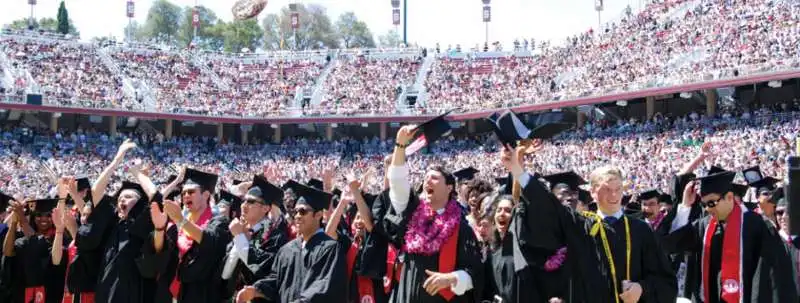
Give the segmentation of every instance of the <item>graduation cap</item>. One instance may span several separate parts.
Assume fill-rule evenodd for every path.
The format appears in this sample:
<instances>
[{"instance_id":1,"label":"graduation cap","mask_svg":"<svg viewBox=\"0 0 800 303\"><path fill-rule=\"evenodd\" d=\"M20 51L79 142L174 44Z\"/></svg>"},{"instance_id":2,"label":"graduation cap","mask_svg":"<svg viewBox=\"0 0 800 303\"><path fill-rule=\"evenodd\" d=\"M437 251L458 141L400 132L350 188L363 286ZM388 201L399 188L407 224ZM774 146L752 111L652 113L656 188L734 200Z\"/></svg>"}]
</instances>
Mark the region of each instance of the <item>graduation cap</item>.
<instances>
[{"instance_id":1,"label":"graduation cap","mask_svg":"<svg viewBox=\"0 0 800 303\"><path fill-rule=\"evenodd\" d=\"M731 184L731 191L737 196L741 198L745 197L746 193L749 188L749 186L741 184L740 184L735 183Z\"/></svg>"},{"instance_id":2,"label":"graduation cap","mask_svg":"<svg viewBox=\"0 0 800 303\"><path fill-rule=\"evenodd\" d=\"M444 118L451 112L447 110L447 112L423 123L416 127L418 131L414 140L406 147L406 156L410 156L424 147L436 141L442 137L445 136L451 132L451 127L449 122ZM407 144L404 142L396 142L399 144Z\"/></svg>"},{"instance_id":3,"label":"graduation cap","mask_svg":"<svg viewBox=\"0 0 800 303\"><path fill-rule=\"evenodd\" d=\"M659 198L659 202L661 203L665 203L671 205L675 204L674 203L674 201L672 195L666 193L662 193Z\"/></svg>"},{"instance_id":4,"label":"graduation cap","mask_svg":"<svg viewBox=\"0 0 800 303\"><path fill-rule=\"evenodd\" d=\"M122 184L121 188L117 191L115 196L115 200L118 199L122 192L126 190L132 190L136 192L140 197L139 203L140 201L141 203L143 199L146 204L148 198L143 188L137 183L127 181L123 181ZM137 201L137 205L139 204Z\"/></svg>"},{"instance_id":5,"label":"graduation cap","mask_svg":"<svg viewBox=\"0 0 800 303\"><path fill-rule=\"evenodd\" d=\"M55 208L56 208L58 203L61 199L40 199L36 200L29 201L27 202L32 203L35 205L32 209L33 213L37 215L41 215L50 213Z\"/></svg>"},{"instance_id":6,"label":"graduation cap","mask_svg":"<svg viewBox=\"0 0 800 303\"><path fill-rule=\"evenodd\" d=\"M324 190L324 183L323 181L318 179L312 178L307 183L307 185L316 189L320 190Z\"/></svg>"},{"instance_id":7,"label":"graduation cap","mask_svg":"<svg viewBox=\"0 0 800 303\"><path fill-rule=\"evenodd\" d=\"M725 169L720 167L721 166L712 165L709 169L707 174L709 175L723 172L727 172L728 170Z\"/></svg>"},{"instance_id":8,"label":"graduation cap","mask_svg":"<svg viewBox=\"0 0 800 303\"><path fill-rule=\"evenodd\" d=\"M208 191L214 193L218 179L217 175L193 169L187 168L185 175L184 186L189 185L195 185L200 187L204 191Z\"/></svg>"},{"instance_id":9,"label":"graduation cap","mask_svg":"<svg viewBox=\"0 0 800 303\"><path fill-rule=\"evenodd\" d=\"M263 200L267 204L273 203L275 204L279 204L283 201L284 194L283 190L267 181L262 175L257 175L253 177L252 185L248 191L247 194L258 198Z\"/></svg>"},{"instance_id":10,"label":"graduation cap","mask_svg":"<svg viewBox=\"0 0 800 303\"><path fill-rule=\"evenodd\" d=\"M566 187L570 190L574 192L579 190L579 186L582 185L587 184L587 182L573 171L563 172L542 177L549 182L550 186L550 190L552 191L558 188Z\"/></svg>"},{"instance_id":11,"label":"graduation cap","mask_svg":"<svg viewBox=\"0 0 800 303\"><path fill-rule=\"evenodd\" d=\"M292 187L293 192L297 194L298 198L297 205L305 204L311 207L315 212L327 209L331 201L332 195L308 186L297 183L297 184Z\"/></svg>"},{"instance_id":12,"label":"graduation cap","mask_svg":"<svg viewBox=\"0 0 800 303\"><path fill-rule=\"evenodd\" d=\"M293 188L301 184L296 181L292 179L284 183L281 187L284 191L289 190L289 191L293 191Z\"/></svg>"},{"instance_id":13,"label":"graduation cap","mask_svg":"<svg viewBox=\"0 0 800 303\"><path fill-rule=\"evenodd\" d=\"M517 141L530 138L532 133L532 132L519 118L512 110L507 110L500 114L494 113L486 118L499 140L505 145L509 145L512 147L517 147Z\"/></svg>"},{"instance_id":14,"label":"graduation cap","mask_svg":"<svg viewBox=\"0 0 800 303\"><path fill-rule=\"evenodd\" d=\"M578 199L585 204L588 204L592 202L593 200L589 191L581 189L579 189L578 192Z\"/></svg>"},{"instance_id":15,"label":"graduation cap","mask_svg":"<svg viewBox=\"0 0 800 303\"><path fill-rule=\"evenodd\" d=\"M472 167L468 167L456 171L453 173L454 177L459 181L457 182L468 181L474 179L475 174L479 172L480 171Z\"/></svg>"},{"instance_id":16,"label":"graduation cap","mask_svg":"<svg viewBox=\"0 0 800 303\"><path fill-rule=\"evenodd\" d=\"M732 190L732 182L735 176L735 172L722 172L715 174L709 175L696 179L700 187L700 197L705 196L711 194L718 194L723 195Z\"/></svg>"},{"instance_id":17,"label":"graduation cap","mask_svg":"<svg viewBox=\"0 0 800 303\"><path fill-rule=\"evenodd\" d=\"M641 201L648 200L655 198L660 198L661 194L658 189L651 189L639 193L638 198L637 196L637 201Z\"/></svg>"},{"instance_id":18,"label":"graduation cap","mask_svg":"<svg viewBox=\"0 0 800 303\"><path fill-rule=\"evenodd\" d=\"M90 189L91 188L91 184L89 178L87 177L81 177L76 179L77 185L77 191L81 191L83 190Z\"/></svg>"},{"instance_id":19,"label":"graduation cap","mask_svg":"<svg viewBox=\"0 0 800 303\"><path fill-rule=\"evenodd\" d=\"M0 192L0 213L5 212L8 207L10 203L10 201L14 201L13 197L7 195L1 191Z\"/></svg>"},{"instance_id":20,"label":"graduation cap","mask_svg":"<svg viewBox=\"0 0 800 303\"><path fill-rule=\"evenodd\" d=\"M749 185L756 188L757 188L757 193L761 194L765 192L771 193L775 188L775 184L779 182L780 182L780 180L772 177L766 177L762 179L751 184Z\"/></svg>"},{"instance_id":21,"label":"graduation cap","mask_svg":"<svg viewBox=\"0 0 800 303\"><path fill-rule=\"evenodd\" d=\"M229 214L231 218L238 217L239 214L241 214L241 207L242 199L226 190L221 190L219 196L218 204L223 204L228 205L230 210Z\"/></svg>"}]
</instances>

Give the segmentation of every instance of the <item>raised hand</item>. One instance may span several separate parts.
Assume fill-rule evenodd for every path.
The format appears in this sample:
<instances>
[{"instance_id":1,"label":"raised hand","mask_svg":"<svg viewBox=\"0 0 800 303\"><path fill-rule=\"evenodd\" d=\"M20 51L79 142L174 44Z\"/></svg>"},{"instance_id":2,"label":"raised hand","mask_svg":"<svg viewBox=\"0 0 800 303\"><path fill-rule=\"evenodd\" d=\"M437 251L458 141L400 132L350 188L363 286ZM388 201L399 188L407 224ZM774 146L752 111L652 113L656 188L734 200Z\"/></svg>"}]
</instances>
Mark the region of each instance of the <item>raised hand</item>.
<instances>
[{"instance_id":1,"label":"raised hand","mask_svg":"<svg viewBox=\"0 0 800 303\"><path fill-rule=\"evenodd\" d=\"M246 303L251 301L255 298L256 298L257 293L255 287L251 286L246 286L237 293L236 298L236 303Z\"/></svg>"},{"instance_id":2,"label":"raised hand","mask_svg":"<svg viewBox=\"0 0 800 303\"><path fill-rule=\"evenodd\" d=\"M64 211L65 213L64 207L62 203L59 203L58 207L57 207L52 211L51 216L52 221L55 227L57 232L63 232L64 228L65 228L64 219Z\"/></svg>"},{"instance_id":3,"label":"raised hand","mask_svg":"<svg viewBox=\"0 0 800 303\"><path fill-rule=\"evenodd\" d=\"M700 156L704 158L708 158L714 156L713 147L713 146L712 142L707 141L702 144L700 152Z\"/></svg>"},{"instance_id":4,"label":"raised hand","mask_svg":"<svg viewBox=\"0 0 800 303\"><path fill-rule=\"evenodd\" d=\"M418 130L416 126L417 125L408 125L401 127L398 132L396 138L396 143L398 144L405 145L409 144L412 139Z\"/></svg>"},{"instance_id":5,"label":"raised hand","mask_svg":"<svg viewBox=\"0 0 800 303\"><path fill-rule=\"evenodd\" d=\"M179 203L174 201L169 200L165 200L163 204L164 213L166 213L169 218L174 222L180 222L183 220L183 216L181 212L181 207Z\"/></svg>"},{"instance_id":6,"label":"raised hand","mask_svg":"<svg viewBox=\"0 0 800 303\"><path fill-rule=\"evenodd\" d=\"M695 187L697 181L690 181L685 187L683 192L682 203L685 207L690 207L695 203L697 194Z\"/></svg>"},{"instance_id":7,"label":"raised hand","mask_svg":"<svg viewBox=\"0 0 800 303\"><path fill-rule=\"evenodd\" d=\"M159 230L163 230L166 226L167 220L167 215L161 210L157 202L152 202L150 206L150 210L151 218L153 224L155 228Z\"/></svg>"},{"instance_id":8,"label":"raised hand","mask_svg":"<svg viewBox=\"0 0 800 303\"><path fill-rule=\"evenodd\" d=\"M241 221L237 218L234 218L229 225L229 229L232 235L235 237L244 232L244 226Z\"/></svg>"},{"instance_id":9,"label":"raised hand","mask_svg":"<svg viewBox=\"0 0 800 303\"><path fill-rule=\"evenodd\" d=\"M66 198L68 193L69 193L69 187L70 177L62 177L58 179L58 180L56 188L57 190L57 194L60 199L62 199Z\"/></svg>"}]
</instances>

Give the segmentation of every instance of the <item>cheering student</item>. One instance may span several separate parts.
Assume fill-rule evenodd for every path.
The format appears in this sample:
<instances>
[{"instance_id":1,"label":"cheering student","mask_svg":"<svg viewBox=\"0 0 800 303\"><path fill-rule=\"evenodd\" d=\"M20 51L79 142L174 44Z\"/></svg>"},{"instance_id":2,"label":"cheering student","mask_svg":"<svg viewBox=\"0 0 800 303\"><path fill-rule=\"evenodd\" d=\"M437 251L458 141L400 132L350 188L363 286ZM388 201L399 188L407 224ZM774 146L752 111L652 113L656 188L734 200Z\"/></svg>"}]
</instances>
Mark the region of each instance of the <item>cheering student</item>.
<instances>
[{"instance_id":1,"label":"cheering student","mask_svg":"<svg viewBox=\"0 0 800 303\"><path fill-rule=\"evenodd\" d=\"M221 262L225 255L227 246L231 239L228 217L222 216L213 217L212 208L209 202L215 190L218 179L217 175L185 167L174 182L183 184L180 196L183 207L177 202L168 200L163 202L163 213L157 205L151 205L151 215L155 229L152 249L163 264L168 264L159 275L159 280L172 278L169 290L175 300L180 303L220 302L224 299L221 273L222 267ZM172 220L167 225L166 218Z\"/></svg>"},{"instance_id":2,"label":"cheering student","mask_svg":"<svg viewBox=\"0 0 800 303\"><path fill-rule=\"evenodd\" d=\"M501 161L524 189L523 196L529 201L530 213L539 217L539 221L550 224L549 229L563 234L562 240L566 242L573 276L572 283L569 302L675 302L676 296L675 276L671 269L667 258L649 225L642 221L624 215L621 204L623 175L618 169L607 167L596 169L590 176L590 191L598 206L598 213L583 212L576 213L565 207L540 183L523 170L519 157L508 145L501 153ZM536 237L525 237L527 244L520 244L520 248L537 246Z\"/></svg>"},{"instance_id":3,"label":"cheering student","mask_svg":"<svg viewBox=\"0 0 800 303\"><path fill-rule=\"evenodd\" d=\"M331 195L313 188L299 184L294 187L295 194L299 197L295 205L295 218L294 222L297 226L298 237L285 245L280 249L268 276L251 286L247 286L238 292L236 302L243 303L259 298L281 303L300 302L314 302L333 303L346 302L346 282L345 257L340 254L339 244L333 239L326 235L321 226L322 213L330 203Z\"/></svg>"},{"instance_id":4,"label":"cheering student","mask_svg":"<svg viewBox=\"0 0 800 303\"><path fill-rule=\"evenodd\" d=\"M513 248L514 237L508 232L515 206L514 200L511 195L498 195L493 201L490 212L493 223L489 238L487 242L489 251L486 262L486 286L483 297L484 301L500 302L532 302L533 297L529 291L534 290L535 286L531 283L526 283L519 278L526 276L517 274L514 267ZM523 283L528 284L528 287L521 287Z\"/></svg>"},{"instance_id":5,"label":"cheering student","mask_svg":"<svg viewBox=\"0 0 800 303\"><path fill-rule=\"evenodd\" d=\"M689 184L683 194L682 204L663 223L659 232L664 235L663 242L666 249L670 251L689 251L701 254L701 264L698 275L702 279L695 285L686 285L698 289L691 298L695 302L798 302L797 291L793 282L792 264L777 235L771 232L760 215L746 210L736 199L732 189L732 182L735 172L723 171L700 178ZM710 215L690 222L689 218L698 193L700 204Z\"/></svg>"},{"instance_id":6,"label":"cheering student","mask_svg":"<svg viewBox=\"0 0 800 303\"><path fill-rule=\"evenodd\" d=\"M391 296L391 302L475 302L481 299L483 284L483 268L479 245L472 229L462 215L462 208L455 199L455 178L441 167L432 167L426 173L420 198L412 193L408 178L409 174L406 162L406 151L417 129L412 126L404 126L398 131L392 162L388 170L390 186L389 193L391 205L382 223L384 231L403 256L402 267L398 284ZM447 123L444 119L438 118L419 126L430 141L429 128L438 129L437 123Z\"/></svg>"},{"instance_id":7,"label":"cheering student","mask_svg":"<svg viewBox=\"0 0 800 303\"><path fill-rule=\"evenodd\" d=\"M245 196L241 205L241 218L234 218L228 227L234 239L228 246L228 252L225 257L222 277L226 282L226 289L223 298L234 298L237 289L245 285L251 285L268 275L279 249L288 242L288 227L282 216L277 216L272 219L268 215L282 200L284 193L280 188L270 183L263 177L258 175L253 178L252 185ZM256 298L253 302L265 302L264 300Z\"/></svg>"},{"instance_id":8,"label":"cheering student","mask_svg":"<svg viewBox=\"0 0 800 303\"><path fill-rule=\"evenodd\" d=\"M100 255L84 251L80 255L74 240L69 243L66 250L67 254L66 260L63 260L64 246L61 240L57 239L53 244L51 252L53 264L67 263L64 302L75 303L81 302L86 303L94 303L94 290L96 285L99 269L99 261ZM59 181L58 187L59 197L65 197L67 191L75 204L74 210L80 210L81 224L88 224L87 219L91 212L90 204L83 201L84 194L79 194L80 182L72 177L62 177ZM71 238L75 240L78 236L78 222L72 209L64 209L60 203L53 213L53 222L58 231L68 230Z\"/></svg>"},{"instance_id":9,"label":"cheering student","mask_svg":"<svg viewBox=\"0 0 800 303\"><path fill-rule=\"evenodd\" d=\"M641 206L641 213L644 221L650 225L655 230L659 226L666 214L662 212L660 202L661 194L656 188L639 193L637 200Z\"/></svg>"},{"instance_id":10,"label":"cheering student","mask_svg":"<svg viewBox=\"0 0 800 303\"><path fill-rule=\"evenodd\" d=\"M790 220L788 210L787 212L788 203L784 198L780 198L777 203L775 212L780 226L779 234L786 250L790 256L794 281L797 290L800 291L800 238L794 236L790 236L789 224Z\"/></svg>"}]
</instances>

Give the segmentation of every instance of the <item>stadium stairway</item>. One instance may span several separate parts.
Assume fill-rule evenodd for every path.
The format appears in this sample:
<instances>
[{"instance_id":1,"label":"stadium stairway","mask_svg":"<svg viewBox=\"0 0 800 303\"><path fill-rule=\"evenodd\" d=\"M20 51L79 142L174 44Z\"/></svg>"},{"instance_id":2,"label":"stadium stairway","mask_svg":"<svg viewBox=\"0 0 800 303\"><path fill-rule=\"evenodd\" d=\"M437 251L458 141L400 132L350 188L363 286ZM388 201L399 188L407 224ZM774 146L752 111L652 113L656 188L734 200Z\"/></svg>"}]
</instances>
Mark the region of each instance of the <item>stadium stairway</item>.
<instances>
[{"instance_id":1,"label":"stadium stairway","mask_svg":"<svg viewBox=\"0 0 800 303\"><path fill-rule=\"evenodd\" d=\"M0 51L0 72L2 72L2 75L0 75L0 79L2 84L0 86L5 87L14 87L14 78L11 71L11 66L7 57L4 52Z\"/></svg>"},{"instance_id":2,"label":"stadium stairway","mask_svg":"<svg viewBox=\"0 0 800 303\"><path fill-rule=\"evenodd\" d=\"M324 84L336 64L341 64L338 60L338 52L330 54L331 59L324 68L321 72L319 76L315 81L315 85L313 87L311 96L310 100L310 104L312 108L318 106L321 102L325 92L324 88Z\"/></svg>"},{"instance_id":3,"label":"stadium stairway","mask_svg":"<svg viewBox=\"0 0 800 303\"><path fill-rule=\"evenodd\" d=\"M222 91L230 91L231 89L230 83L224 80L212 70L208 66L202 55L189 53L191 54L186 54L186 55L191 63L201 71L203 75L210 77L218 88Z\"/></svg>"}]
</instances>

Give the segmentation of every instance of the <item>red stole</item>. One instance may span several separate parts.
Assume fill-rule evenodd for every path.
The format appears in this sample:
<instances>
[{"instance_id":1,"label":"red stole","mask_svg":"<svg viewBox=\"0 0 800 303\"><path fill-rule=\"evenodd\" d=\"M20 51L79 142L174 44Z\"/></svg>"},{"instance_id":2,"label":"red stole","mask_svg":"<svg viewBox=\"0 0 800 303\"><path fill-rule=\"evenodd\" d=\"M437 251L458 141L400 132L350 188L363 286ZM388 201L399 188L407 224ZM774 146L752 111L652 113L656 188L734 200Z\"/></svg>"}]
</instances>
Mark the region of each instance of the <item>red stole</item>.
<instances>
[{"instance_id":1,"label":"red stole","mask_svg":"<svg viewBox=\"0 0 800 303\"><path fill-rule=\"evenodd\" d=\"M742 270L742 239L743 213L742 206L738 203L734 203L733 209L729 215L723 237L722 258L721 270L719 278L722 283L720 291L722 291L722 299L731 303L741 302L743 285L741 276ZM703 274L702 279L704 294L704 302L710 302L709 284L713 281L709 281L710 269L711 240L717 226L718 222L716 218L712 216L704 235L703 260L702 258Z\"/></svg>"},{"instance_id":2,"label":"red stole","mask_svg":"<svg viewBox=\"0 0 800 303\"><path fill-rule=\"evenodd\" d=\"M457 254L457 245L460 226L457 226L453 233L442 246L439 255L439 265L438 272L447 273L454 271ZM450 301L455 296L450 287L446 287L441 289L438 294L443 297L446 301Z\"/></svg>"},{"instance_id":3,"label":"red stole","mask_svg":"<svg viewBox=\"0 0 800 303\"><path fill-rule=\"evenodd\" d=\"M383 282L384 284L384 291L387 295L391 292L392 286L392 282L395 280L399 281L401 271L399 270L395 273L395 264L397 257L397 252L395 248L389 244L387 254L387 259L386 266L387 264L386 275Z\"/></svg>"},{"instance_id":4,"label":"red stole","mask_svg":"<svg viewBox=\"0 0 800 303\"><path fill-rule=\"evenodd\" d=\"M78 297L70 293L66 292L65 291L64 297L62 301L62 303L72 303L76 302L85 303L95 303L94 297L94 293L80 293ZM79 298L79 301L76 301L76 298Z\"/></svg>"},{"instance_id":5,"label":"red stole","mask_svg":"<svg viewBox=\"0 0 800 303\"><path fill-rule=\"evenodd\" d=\"M182 229L178 229L178 235L177 244L179 251L179 266L181 265L182 259L186 253L190 250L194 242ZM207 207L195 223L202 230L204 230L212 217L211 207ZM178 298L180 291L180 287L181 287L178 275L178 273L176 273L172 282L170 285L170 291L174 298ZM174 225L172 222L170 225Z\"/></svg>"},{"instance_id":6,"label":"red stole","mask_svg":"<svg viewBox=\"0 0 800 303\"><path fill-rule=\"evenodd\" d=\"M29 287L25 289L25 302L28 303L44 303L45 301L45 291L46 293L44 286L40 286L36 287Z\"/></svg>"},{"instance_id":7,"label":"red stole","mask_svg":"<svg viewBox=\"0 0 800 303\"><path fill-rule=\"evenodd\" d=\"M371 279L360 275L356 275L359 299L358 302L375 302L374 291ZM358 252L358 242L354 241L348 250L347 255L347 281L350 282L354 273L354 267Z\"/></svg>"}]
</instances>

